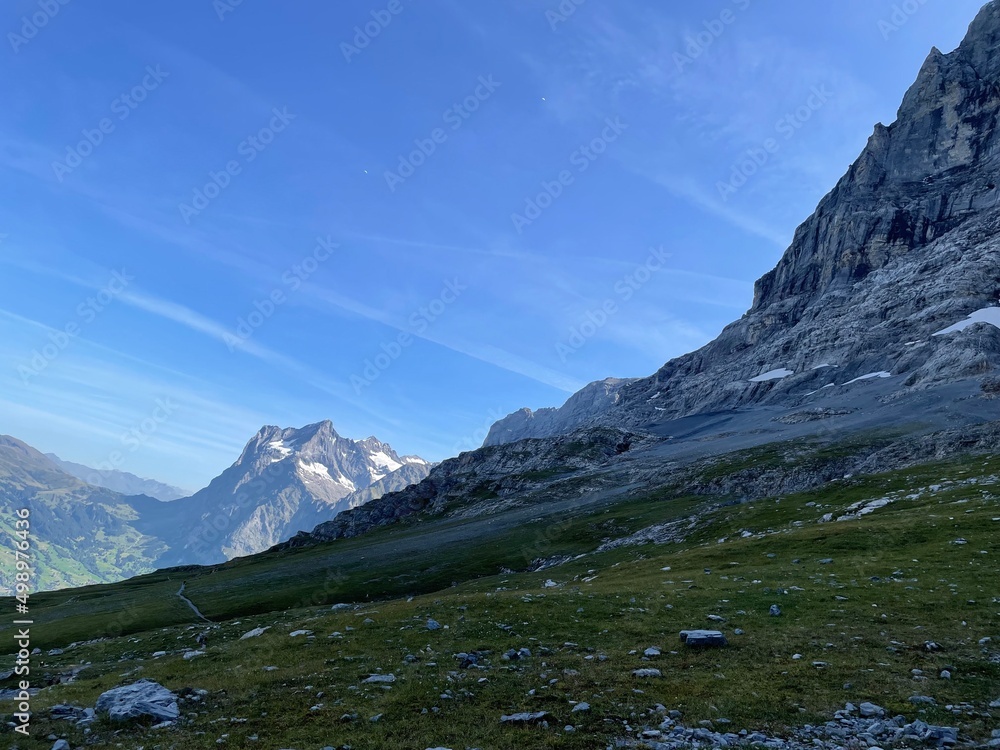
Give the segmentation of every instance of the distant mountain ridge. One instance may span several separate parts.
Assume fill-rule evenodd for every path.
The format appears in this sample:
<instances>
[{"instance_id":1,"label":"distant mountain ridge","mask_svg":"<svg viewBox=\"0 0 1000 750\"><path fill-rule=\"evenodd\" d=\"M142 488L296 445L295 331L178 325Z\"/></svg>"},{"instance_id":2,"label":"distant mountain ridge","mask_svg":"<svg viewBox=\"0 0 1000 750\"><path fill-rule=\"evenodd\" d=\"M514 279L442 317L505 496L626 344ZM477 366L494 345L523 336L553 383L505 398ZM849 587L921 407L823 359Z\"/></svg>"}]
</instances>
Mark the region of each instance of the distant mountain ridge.
<instances>
[{"instance_id":1,"label":"distant mountain ridge","mask_svg":"<svg viewBox=\"0 0 1000 750\"><path fill-rule=\"evenodd\" d=\"M145 495L161 501L172 501L192 494L180 488L154 480L139 477L131 473L115 470L104 470L64 460L49 452L46 456L69 474L91 485L107 488L125 495Z\"/></svg>"},{"instance_id":2,"label":"distant mountain ridge","mask_svg":"<svg viewBox=\"0 0 1000 750\"><path fill-rule=\"evenodd\" d=\"M265 550L302 530L312 529L346 507L352 507L397 486L401 480L411 483L424 479L432 465L418 457L400 457L390 446L373 437L358 442L339 435L329 420L297 429L284 429L274 426L264 427L250 440L237 461L199 493L163 507L161 515L176 529L170 553L163 559L162 564L211 564ZM353 504L349 498L360 492ZM402 469L404 473L390 480Z\"/></svg>"},{"instance_id":3,"label":"distant mountain ridge","mask_svg":"<svg viewBox=\"0 0 1000 750\"><path fill-rule=\"evenodd\" d=\"M146 497L129 498L107 489L89 485L67 473L50 459L25 443L9 436L0 436L0 531L8 539L14 539L14 510L29 508L29 539L34 577L31 583L33 590L85 585L96 582L114 580L147 572L168 547L164 542L137 529L134 523L141 511L163 503ZM5 543L0 546L0 593L8 594L13 591L15 568L13 545Z\"/></svg>"}]
</instances>

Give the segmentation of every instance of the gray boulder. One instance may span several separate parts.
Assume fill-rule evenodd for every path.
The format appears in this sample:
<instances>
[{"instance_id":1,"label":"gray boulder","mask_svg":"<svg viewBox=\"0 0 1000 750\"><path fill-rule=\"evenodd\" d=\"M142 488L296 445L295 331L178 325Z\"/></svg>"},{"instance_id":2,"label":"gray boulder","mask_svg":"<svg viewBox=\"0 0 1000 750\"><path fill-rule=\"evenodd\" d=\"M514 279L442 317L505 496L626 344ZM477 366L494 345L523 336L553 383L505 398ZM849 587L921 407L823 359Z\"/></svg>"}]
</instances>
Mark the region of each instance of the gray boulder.
<instances>
[{"instance_id":1,"label":"gray boulder","mask_svg":"<svg viewBox=\"0 0 1000 750\"><path fill-rule=\"evenodd\" d=\"M500 720L502 724L516 725L533 724L555 719L549 712L544 712L528 713L527 712L508 715L502 715Z\"/></svg>"},{"instance_id":2,"label":"gray boulder","mask_svg":"<svg viewBox=\"0 0 1000 750\"><path fill-rule=\"evenodd\" d=\"M728 645L728 641L722 632L713 630L685 630L680 632L681 641L691 648L724 647Z\"/></svg>"},{"instance_id":3,"label":"gray boulder","mask_svg":"<svg viewBox=\"0 0 1000 750\"><path fill-rule=\"evenodd\" d=\"M149 717L159 722L175 721L180 715L176 696L166 688L151 680L143 679L133 684L112 689L102 694L96 702L95 711L99 714L107 714L112 721L125 721Z\"/></svg>"},{"instance_id":4,"label":"gray boulder","mask_svg":"<svg viewBox=\"0 0 1000 750\"><path fill-rule=\"evenodd\" d=\"M885 709L875 704L868 702L862 702L859 707L860 713L863 718L879 718L886 715Z\"/></svg>"}]
</instances>

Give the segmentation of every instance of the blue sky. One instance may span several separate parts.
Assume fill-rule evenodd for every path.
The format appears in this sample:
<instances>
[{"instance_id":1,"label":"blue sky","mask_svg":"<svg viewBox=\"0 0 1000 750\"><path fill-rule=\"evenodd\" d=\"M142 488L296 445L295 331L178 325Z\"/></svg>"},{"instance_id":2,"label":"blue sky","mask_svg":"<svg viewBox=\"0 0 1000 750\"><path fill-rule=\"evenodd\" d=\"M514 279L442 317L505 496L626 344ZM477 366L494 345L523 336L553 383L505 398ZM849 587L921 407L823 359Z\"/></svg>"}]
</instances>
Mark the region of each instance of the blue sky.
<instances>
[{"instance_id":1,"label":"blue sky","mask_svg":"<svg viewBox=\"0 0 1000 750\"><path fill-rule=\"evenodd\" d=\"M122 469L196 490L226 467L262 424L298 426L328 418L348 437L378 436L400 451L439 460L479 444L492 420L518 408L560 405L574 389L599 378L649 375L669 359L703 345L752 304L753 281L775 264L796 228L857 156L877 121L888 123L931 46L953 50L980 5L979 0L845 0L837 4L755 0L679 3L596 0L478 3L443 0L364 2L193 0L170 2L11 0L2 15L0 153L0 430L70 460ZM732 176L746 159L757 160L745 182Z\"/></svg>"}]
</instances>

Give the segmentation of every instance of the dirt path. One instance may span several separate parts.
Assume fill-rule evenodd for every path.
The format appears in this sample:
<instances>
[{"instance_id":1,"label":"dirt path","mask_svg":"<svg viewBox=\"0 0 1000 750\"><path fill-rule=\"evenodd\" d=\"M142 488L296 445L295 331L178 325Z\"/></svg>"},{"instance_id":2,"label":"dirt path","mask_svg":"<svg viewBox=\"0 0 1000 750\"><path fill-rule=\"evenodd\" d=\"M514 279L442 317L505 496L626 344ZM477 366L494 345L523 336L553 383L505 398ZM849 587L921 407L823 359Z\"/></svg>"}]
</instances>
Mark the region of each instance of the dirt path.
<instances>
[{"instance_id":1,"label":"dirt path","mask_svg":"<svg viewBox=\"0 0 1000 750\"><path fill-rule=\"evenodd\" d=\"M186 584L182 583L176 595L189 606L194 613L201 619L209 623L213 622L203 615L194 603L183 594Z\"/></svg>"}]
</instances>

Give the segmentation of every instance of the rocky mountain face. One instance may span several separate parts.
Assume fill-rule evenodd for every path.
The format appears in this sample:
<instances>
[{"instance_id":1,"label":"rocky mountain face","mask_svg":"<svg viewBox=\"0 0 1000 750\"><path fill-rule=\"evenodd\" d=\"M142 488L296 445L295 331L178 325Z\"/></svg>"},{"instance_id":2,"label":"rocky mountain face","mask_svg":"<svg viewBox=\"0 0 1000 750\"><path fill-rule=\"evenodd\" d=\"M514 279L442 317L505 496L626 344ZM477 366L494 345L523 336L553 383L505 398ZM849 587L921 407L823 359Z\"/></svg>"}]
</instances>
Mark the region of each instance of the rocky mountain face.
<instances>
[{"instance_id":1,"label":"rocky mountain face","mask_svg":"<svg viewBox=\"0 0 1000 750\"><path fill-rule=\"evenodd\" d=\"M514 496L569 503L580 486L664 486L689 463L774 441L850 435L891 426L918 433L980 422L997 408L984 392L1000 389L988 376L1000 365L1000 140L996 127L1000 109L1000 0L984 6L960 47L949 55L933 49L890 126L879 124L856 162L801 227L777 267L757 281L752 309L702 349L669 362L648 379L599 381L586 387L557 409L521 410L494 424L482 449L443 463L421 484L343 514L291 544L351 536L417 514L461 513L472 506L493 514ZM832 462L823 472L811 470L779 480L780 486L809 487L827 481L847 466L864 465L869 454L860 449L853 464ZM593 440L615 448L579 459L568 482L560 480L570 451ZM733 494L752 494L743 475ZM962 439L953 439L941 450L960 451ZM545 478L543 492L525 478Z\"/></svg>"},{"instance_id":2,"label":"rocky mountain face","mask_svg":"<svg viewBox=\"0 0 1000 750\"><path fill-rule=\"evenodd\" d=\"M506 417L492 426L484 442L485 446L516 442L524 439L567 434L594 421L613 409L618 403L620 390L635 380L609 378L588 385L575 394L560 408L543 408L535 411L525 408Z\"/></svg>"},{"instance_id":3,"label":"rocky mountain face","mask_svg":"<svg viewBox=\"0 0 1000 750\"><path fill-rule=\"evenodd\" d=\"M124 496L107 489L88 485L64 471L46 456L22 442L8 436L0 436L0 526L7 540L15 541L15 512L23 507L29 509L29 544L34 576L31 582L32 590L85 585L100 581L116 580L150 571L152 562L167 549L162 540L139 531L134 524L139 512L161 503L150 498ZM0 594L12 595L16 570L13 545L7 541L0 548Z\"/></svg>"},{"instance_id":4,"label":"rocky mountain face","mask_svg":"<svg viewBox=\"0 0 1000 750\"><path fill-rule=\"evenodd\" d=\"M190 493L179 488L150 479L142 478L130 473L116 470L103 470L64 460L51 453L45 455L64 471L82 481L98 487L103 487L125 495L144 495L165 502L188 496Z\"/></svg>"},{"instance_id":5,"label":"rocky mountain face","mask_svg":"<svg viewBox=\"0 0 1000 750\"><path fill-rule=\"evenodd\" d=\"M594 430L555 439L522 441L515 446L501 446L485 448L444 461L432 470L427 478L419 483L339 515L332 520L317 526L311 533L299 535L290 542L290 546L315 541L352 537L418 513L437 515L446 512L474 515L486 511L495 513L522 501L524 497L558 479L566 480L584 474L633 448L635 436L616 430Z\"/></svg>"},{"instance_id":6,"label":"rocky mountain face","mask_svg":"<svg viewBox=\"0 0 1000 750\"><path fill-rule=\"evenodd\" d=\"M373 437L359 442L339 436L329 420L299 429L264 427L249 442L238 460L204 489L190 497L169 504L147 520L151 527L165 522L173 529L169 553L157 562L161 565L210 564L262 551L289 538L298 531L315 527L344 509L357 506L388 491L424 479L431 466L418 457L400 457L392 448Z\"/></svg>"},{"instance_id":7,"label":"rocky mountain face","mask_svg":"<svg viewBox=\"0 0 1000 750\"><path fill-rule=\"evenodd\" d=\"M996 129L1000 106L1000 3L991 2L981 10L960 47L948 55L932 49L890 127L878 124L858 160L796 232L793 243L776 267L757 282L752 308L705 348L669 362L651 377L623 383L613 390L613 403L591 397L598 383L573 396L560 410L521 411L496 423L485 444L561 434L590 425L639 430L705 411L834 398L855 378L898 376L902 388L921 388L989 373L1000 364L1000 240L1000 135ZM980 322L937 336L975 313Z\"/></svg>"},{"instance_id":8,"label":"rocky mountain face","mask_svg":"<svg viewBox=\"0 0 1000 750\"><path fill-rule=\"evenodd\" d=\"M32 584L35 590L113 581L168 566L219 563L231 558L259 552L330 519L343 510L360 507L371 500L421 481L433 467L417 456L400 456L389 446L373 437L358 442L339 436L329 421L299 429L263 428L246 446L240 458L201 492L167 503L142 495L128 495L88 484L72 475L48 457L14 438L0 437L0 524L13 540L15 509L30 508L31 535L39 579ZM13 550L9 545L0 547L0 594L12 592Z\"/></svg>"}]
</instances>

